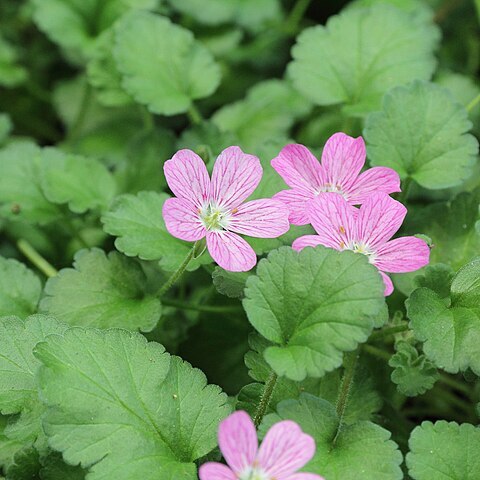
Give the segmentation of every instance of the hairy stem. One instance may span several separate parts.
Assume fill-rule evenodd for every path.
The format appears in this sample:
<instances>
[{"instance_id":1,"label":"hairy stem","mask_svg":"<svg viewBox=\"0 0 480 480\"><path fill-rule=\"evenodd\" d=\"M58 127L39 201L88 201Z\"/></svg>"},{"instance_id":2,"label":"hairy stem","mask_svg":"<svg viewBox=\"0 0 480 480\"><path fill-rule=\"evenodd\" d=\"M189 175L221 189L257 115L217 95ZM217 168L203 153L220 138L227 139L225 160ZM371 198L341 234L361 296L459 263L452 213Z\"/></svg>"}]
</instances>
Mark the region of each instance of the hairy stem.
<instances>
[{"instance_id":1,"label":"hairy stem","mask_svg":"<svg viewBox=\"0 0 480 480\"><path fill-rule=\"evenodd\" d=\"M359 354L357 349L356 351L345 353L344 358L344 371L339 390L336 403L336 411L338 418L338 428L333 442L334 444L341 430L343 422L344 416L352 386L354 381L356 366Z\"/></svg>"},{"instance_id":2,"label":"hairy stem","mask_svg":"<svg viewBox=\"0 0 480 480\"><path fill-rule=\"evenodd\" d=\"M413 182L412 178L409 175L404 181L403 183L402 190L398 197L398 199L401 203L405 204L407 201Z\"/></svg>"},{"instance_id":3,"label":"hairy stem","mask_svg":"<svg viewBox=\"0 0 480 480\"><path fill-rule=\"evenodd\" d=\"M480 104L480 94L478 94L475 98L470 101L465 108L466 108L467 112L470 112L479 102Z\"/></svg>"},{"instance_id":4,"label":"hairy stem","mask_svg":"<svg viewBox=\"0 0 480 480\"><path fill-rule=\"evenodd\" d=\"M162 305L174 307L185 310L189 310L201 312L212 313L229 313L241 311L241 308L234 306L222 306L206 305L192 304L185 302L169 299L162 299Z\"/></svg>"},{"instance_id":5,"label":"hairy stem","mask_svg":"<svg viewBox=\"0 0 480 480\"><path fill-rule=\"evenodd\" d=\"M298 29L299 25L303 18L312 0L297 0L290 13L287 19L286 24L286 29L289 34L295 35Z\"/></svg>"},{"instance_id":6,"label":"hairy stem","mask_svg":"<svg viewBox=\"0 0 480 480\"><path fill-rule=\"evenodd\" d=\"M189 252L185 258L176 271L174 271L167 281L166 281L158 291L157 296L161 298L178 280L181 277L191 260L194 258L196 250L196 243L193 247Z\"/></svg>"},{"instance_id":7,"label":"hairy stem","mask_svg":"<svg viewBox=\"0 0 480 480\"><path fill-rule=\"evenodd\" d=\"M23 239L17 240L17 247L24 256L29 259L32 264L49 278L57 275L58 271L42 256L41 256L29 242Z\"/></svg>"},{"instance_id":8,"label":"hairy stem","mask_svg":"<svg viewBox=\"0 0 480 480\"><path fill-rule=\"evenodd\" d=\"M264 390L259 403L256 410L253 421L257 428L261 423L265 414L270 403L271 399L278 377L273 371L267 380L265 384Z\"/></svg>"},{"instance_id":9,"label":"hairy stem","mask_svg":"<svg viewBox=\"0 0 480 480\"><path fill-rule=\"evenodd\" d=\"M374 332L370 335L369 340L376 340L381 339L388 336L407 331L409 329L408 324L407 322L404 322L398 325L389 327L385 327L379 330Z\"/></svg>"},{"instance_id":10,"label":"hairy stem","mask_svg":"<svg viewBox=\"0 0 480 480\"><path fill-rule=\"evenodd\" d=\"M194 125L198 125L202 123L203 122L203 118L200 112L193 102L192 103L187 113L191 123Z\"/></svg>"}]
</instances>

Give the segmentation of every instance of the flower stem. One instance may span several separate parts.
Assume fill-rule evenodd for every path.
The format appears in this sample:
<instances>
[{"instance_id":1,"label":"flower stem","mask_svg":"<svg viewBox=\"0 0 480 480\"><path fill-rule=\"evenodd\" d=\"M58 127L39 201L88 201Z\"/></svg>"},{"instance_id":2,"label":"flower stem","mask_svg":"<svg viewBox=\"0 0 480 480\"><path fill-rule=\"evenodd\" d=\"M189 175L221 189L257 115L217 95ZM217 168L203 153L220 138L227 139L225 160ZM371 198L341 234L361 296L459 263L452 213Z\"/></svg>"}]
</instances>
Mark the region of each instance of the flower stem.
<instances>
[{"instance_id":1,"label":"flower stem","mask_svg":"<svg viewBox=\"0 0 480 480\"><path fill-rule=\"evenodd\" d=\"M411 177L409 176L404 180L402 192L399 195L398 199L401 203L405 204L407 201L412 185L413 181Z\"/></svg>"},{"instance_id":2,"label":"flower stem","mask_svg":"<svg viewBox=\"0 0 480 480\"><path fill-rule=\"evenodd\" d=\"M298 29L299 25L303 18L312 0L297 0L290 13L287 19L286 24L286 30L290 35L295 35Z\"/></svg>"},{"instance_id":3,"label":"flower stem","mask_svg":"<svg viewBox=\"0 0 480 480\"><path fill-rule=\"evenodd\" d=\"M196 125L200 125L203 121L203 118L200 112L193 102L187 112L187 114L192 124Z\"/></svg>"},{"instance_id":4,"label":"flower stem","mask_svg":"<svg viewBox=\"0 0 480 480\"><path fill-rule=\"evenodd\" d=\"M17 247L24 256L43 273L49 278L57 275L58 271L43 257L41 256L29 242L23 239L17 240Z\"/></svg>"},{"instance_id":5,"label":"flower stem","mask_svg":"<svg viewBox=\"0 0 480 480\"><path fill-rule=\"evenodd\" d=\"M467 112L470 112L480 101L480 94L478 94L475 98L470 101L465 108L466 108Z\"/></svg>"},{"instance_id":6,"label":"flower stem","mask_svg":"<svg viewBox=\"0 0 480 480\"><path fill-rule=\"evenodd\" d=\"M354 381L356 366L359 354L357 349L355 351L346 353L344 356L344 371L340 386L336 404L336 411L338 418L338 428L333 442L334 444L341 430L350 392Z\"/></svg>"},{"instance_id":7,"label":"flower stem","mask_svg":"<svg viewBox=\"0 0 480 480\"><path fill-rule=\"evenodd\" d=\"M361 347L365 352L369 354L387 361L389 361L392 355L392 354L371 345L365 344Z\"/></svg>"},{"instance_id":8,"label":"flower stem","mask_svg":"<svg viewBox=\"0 0 480 480\"><path fill-rule=\"evenodd\" d=\"M158 291L157 296L161 298L178 280L182 275L190 262L195 256L197 244L195 243L193 247L189 252L185 258L176 271L174 271L167 281L166 281Z\"/></svg>"},{"instance_id":9,"label":"flower stem","mask_svg":"<svg viewBox=\"0 0 480 480\"><path fill-rule=\"evenodd\" d=\"M276 373L272 372L268 378L265 384L264 390L259 403L256 410L253 421L256 427L258 428L262 421L265 414L270 403L271 399L278 377Z\"/></svg>"},{"instance_id":10,"label":"flower stem","mask_svg":"<svg viewBox=\"0 0 480 480\"><path fill-rule=\"evenodd\" d=\"M381 339L388 336L407 331L409 329L408 324L409 323L405 322L399 325L388 327L383 328L377 331L372 333L369 338L369 340L376 340Z\"/></svg>"},{"instance_id":11,"label":"flower stem","mask_svg":"<svg viewBox=\"0 0 480 480\"><path fill-rule=\"evenodd\" d=\"M155 124L153 115L146 107L142 106L140 108L140 112L144 126L145 133L146 132L151 132L154 128Z\"/></svg>"},{"instance_id":12,"label":"flower stem","mask_svg":"<svg viewBox=\"0 0 480 480\"><path fill-rule=\"evenodd\" d=\"M163 299L161 303L165 306L169 306L174 307L185 310L190 310L199 312L214 313L228 313L241 311L241 308L234 306L224 306L204 305L192 304L185 302L169 299Z\"/></svg>"}]
</instances>

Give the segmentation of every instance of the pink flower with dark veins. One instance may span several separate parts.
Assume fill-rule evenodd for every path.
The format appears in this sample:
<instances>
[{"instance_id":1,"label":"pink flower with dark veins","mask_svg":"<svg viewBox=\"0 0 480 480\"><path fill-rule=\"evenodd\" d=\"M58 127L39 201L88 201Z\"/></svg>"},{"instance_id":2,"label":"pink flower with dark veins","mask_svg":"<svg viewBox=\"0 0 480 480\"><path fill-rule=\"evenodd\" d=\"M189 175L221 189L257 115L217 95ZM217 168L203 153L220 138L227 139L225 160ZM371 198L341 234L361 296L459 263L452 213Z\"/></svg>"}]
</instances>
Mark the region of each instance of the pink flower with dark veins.
<instances>
[{"instance_id":1,"label":"pink flower with dark veins","mask_svg":"<svg viewBox=\"0 0 480 480\"><path fill-rule=\"evenodd\" d=\"M297 473L299 469L305 466L315 454L315 443L312 437L302 432L298 424L292 421L282 421L273 425L267 433L259 449L255 426L247 413L242 411L238 411L229 416L220 424L218 437L220 450L229 466L212 461L201 466L199 472L200 480L325 480L321 476L309 473Z\"/></svg>"},{"instance_id":2,"label":"pink flower with dark veins","mask_svg":"<svg viewBox=\"0 0 480 480\"><path fill-rule=\"evenodd\" d=\"M211 181L205 164L201 158L191 150L180 150L164 164L164 171L168 185L176 197L165 200L163 208L163 216L168 232L174 236L183 240L194 242L206 237L206 243L209 253L219 266L229 271L247 271L255 266L257 259L254 250L239 234L263 238L275 238L289 231L288 208L278 200L263 199L244 202L253 192L261 180L263 171L259 160L256 156L245 154L239 147L233 146L224 150L217 159L214 166Z\"/></svg>"},{"instance_id":3,"label":"pink flower with dark veins","mask_svg":"<svg viewBox=\"0 0 480 480\"><path fill-rule=\"evenodd\" d=\"M418 270L429 263L430 248L424 240L413 236L408 236L389 240L400 229L407 212L406 207L386 194L382 193L374 193L365 200L359 209L349 204L342 196L332 193L326 193L310 201L307 207L307 213L317 235L308 235L297 238L291 246L297 251L309 246L323 245L338 250L349 250L366 255L370 263L377 267L384 281L385 287L384 295L389 296L393 291L393 285L391 279L385 272L392 273L404 273Z\"/></svg>"},{"instance_id":4,"label":"pink flower with dark veins","mask_svg":"<svg viewBox=\"0 0 480 480\"><path fill-rule=\"evenodd\" d=\"M329 138L323 150L321 164L316 158L305 146L297 144L288 145L282 149L279 155L271 161L273 167L291 189L281 191L273 197L285 203L290 210L289 221L295 225L304 225L309 223L306 206L310 200L326 192L334 192L340 194L352 205L362 204L372 193L377 192L391 193L400 191L400 178L394 170L386 167L373 167L360 174L365 163L366 157L366 150L364 141L362 137L354 138L342 133L336 133Z\"/></svg>"}]
</instances>

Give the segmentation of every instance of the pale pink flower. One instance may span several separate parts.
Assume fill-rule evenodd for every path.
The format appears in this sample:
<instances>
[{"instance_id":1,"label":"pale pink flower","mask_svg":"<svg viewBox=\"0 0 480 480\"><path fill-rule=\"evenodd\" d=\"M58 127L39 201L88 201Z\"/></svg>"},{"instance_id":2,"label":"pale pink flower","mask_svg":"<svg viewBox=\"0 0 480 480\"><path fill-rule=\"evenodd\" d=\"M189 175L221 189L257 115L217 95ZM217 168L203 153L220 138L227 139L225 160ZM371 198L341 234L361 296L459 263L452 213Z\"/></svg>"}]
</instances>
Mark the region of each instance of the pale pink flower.
<instances>
[{"instance_id":1,"label":"pale pink flower","mask_svg":"<svg viewBox=\"0 0 480 480\"><path fill-rule=\"evenodd\" d=\"M392 193L401 191L399 175L392 169L385 167L373 167L360 174L365 163L366 157L365 143L362 137L354 138L342 133L336 133L330 137L326 143L322 153L322 164L304 145L294 144L288 145L282 149L279 155L271 161L273 167L291 189L281 191L273 197L285 203L290 211L289 222L295 225L304 225L309 223L306 206L310 200L325 192L334 192L340 194L352 205L358 205L364 202L372 192Z\"/></svg>"},{"instance_id":2,"label":"pale pink flower","mask_svg":"<svg viewBox=\"0 0 480 480\"><path fill-rule=\"evenodd\" d=\"M258 158L244 153L239 147L232 146L224 150L217 159L214 166L211 181L203 160L191 150L180 150L163 166L168 185L176 197L165 200L163 214L167 230L174 236L183 240L194 242L206 237L206 245L211 256L222 268L232 271L247 271L255 266L257 259L254 250L239 234L263 238L275 238L289 231L288 210L282 202L271 199L254 200L243 203L254 191L262 178L262 168Z\"/></svg>"},{"instance_id":3,"label":"pale pink flower","mask_svg":"<svg viewBox=\"0 0 480 480\"><path fill-rule=\"evenodd\" d=\"M270 427L259 449L255 426L247 413L242 411L238 411L229 416L220 424L218 438L221 451L228 465L212 462L207 463L201 466L199 472L200 480L325 480L318 475L309 473L295 473L311 460L315 453L315 443L312 437L302 432L298 424L292 421L282 421Z\"/></svg>"},{"instance_id":4,"label":"pale pink flower","mask_svg":"<svg viewBox=\"0 0 480 480\"><path fill-rule=\"evenodd\" d=\"M309 202L307 212L312 225L316 231L318 235L308 235L297 238L293 243L292 247L296 250L301 250L308 246L315 246L320 244L338 250L349 250L366 255L369 261L378 268L385 284L385 296L390 295L394 289L391 279L383 272L396 273L402 273L414 271L423 267L429 263L430 250L425 240L412 236L408 236L390 240L400 227L405 217L407 210L405 206L384 193L375 193L365 200L359 209L350 205L342 196L332 193L326 193Z\"/></svg>"}]
</instances>

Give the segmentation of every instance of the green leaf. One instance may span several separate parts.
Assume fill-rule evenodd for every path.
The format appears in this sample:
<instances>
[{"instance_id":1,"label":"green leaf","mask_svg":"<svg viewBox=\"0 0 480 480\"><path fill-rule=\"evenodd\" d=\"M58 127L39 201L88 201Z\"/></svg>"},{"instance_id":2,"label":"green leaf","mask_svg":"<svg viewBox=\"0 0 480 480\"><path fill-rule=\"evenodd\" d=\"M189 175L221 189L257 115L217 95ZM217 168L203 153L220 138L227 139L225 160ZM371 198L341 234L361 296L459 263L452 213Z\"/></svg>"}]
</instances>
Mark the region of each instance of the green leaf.
<instances>
[{"instance_id":1,"label":"green leaf","mask_svg":"<svg viewBox=\"0 0 480 480\"><path fill-rule=\"evenodd\" d=\"M358 343L366 341L374 326L375 318L384 307L383 284L377 271L364 256L348 252L340 252L320 246L315 248L307 248L299 253L286 246L273 252L258 264L257 274L248 278L243 304L250 321L260 334L275 344L265 350L264 357L277 374L286 376L293 380L303 380L306 376L319 377L341 365L343 352L354 350Z\"/></svg>"},{"instance_id":2,"label":"green leaf","mask_svg":"<svg viewBox=\"0 0 480 480\"><path fill-rule=\"evenodd\" d=\"M42 480L85 480L85 471L78 466L72 466L65 463L59 453L55 452L51 452L45 457L40 459L42 466L41 471L41 476Z\"/></svg>"},{"instance_id":3,"label":"green leaf","mask_svg":"<svg viewBox=\"0 0 480 480\"><path fill-rule=\"evenodd\" d=\"M382 97L386 91L395 86L404 84L415 79L429 80L435 67L433 52L439 38L439 30L430 22L412 20L411 15L388 5L375 5L369 8L359 8L349 9L335 16L330 17L326 26L317 26L306 29L300 34L292 51L294 60L290 63L288 72L298 90L318 105L346 104L349 114L361 115L378 109Z\"/></svg>"},{"instance_id":4,"label":"green leaf","mask_svg":"<svg viewBox=\"0 0 480 480\"><path fill-rule=\"evenodd\" d=\"M50 445L61 452L68 463L74 465L79 463L90 467L88 477L92 480L110 478L125 480L136 478L150 480L197 479L194 461L210 452L215 447L218 422L231 412L226 404L227 398L218 387L207 385L205 375L177 357L170 357L161 345L147 342L143 336L122 330L101 331L93 329L72 328L63 336L51 336L36 348L36 355L44 365L39 374L42 397L49 407L43 423Z\"/></svg>"},{"instance_id":5,"label":"green leaf","mask_svg":"<svg viewBox=\"0 0 480 480\"><path fill-rule=\"evenodd\" d=\"M62 334L66 327L58 323L55 319L41 315L33 315L24 321L17 317L0 317L0 410L3 415L17 415L10 417L2 435L10 442L17 443L27 447L36 443L39 448L44 443L43 432L41 426L41 416L44 409L38 398L36 373L39 362L33 355L32 351L36 344L44 340L47 335L55 333Z\"/></svg>"},{"instance_id":6,"label":"green leaf","mask_svg":"<svg viewBox=\"0 0 480 480\"><path fill-rule=\"evenodd\" d=\"M23 83L27 77L27 72L25 68L17 64L18 57L18 53L15 47L0 36L0 85L4 87L11 88Z\"/></svg>"},{"instance_id":7,"label":"green leaf","mask_svg":"<svg viewBox=\"0 0 480 480\"><path fill-rule=\"evenodd\" d=\"M16 480L37 479L40 466L39 459L39 453L35 448L27 447L15 453L12 464L7 467L6 474L6 480Z\"/></svg>"},{"instance_id":8,"label":"green leaf","mask_svg":"<svg viewBox=\"0 0 480 480\"><path fill-rule=\"evenodd\" d=\"M11 439L4 434L4 430L8 427L8 422L11 417L7 416L0 416L0 464L5 470L13 461L15 453L23 448L23 442L13 439Z\"/></svg>"},{"instance_id":9,"label":"green leaf","mask_svg":"<svg viewBox=\"0 0 480 480\"><path fill-rule=\"evenodd\" d=\"M448 297L450 293L450 286L454 273L452 269L449 265L438 263L440 264L431 265L426 267L422 275L415 277L414 281L417 287L425 287L437 293L442 298Z\"/></svg>"},{"instance_id":10,"label":"green leaf","mask_svg":"<svg viewBox=\"0 0 480 480\"><path fill-rule=\"evenodd\" d=\"M442 420L434 423L426 421L414 429L409 440L410 451L406 458L409 474L414 480L477 480L480 469L480 457L478 453L480 449L480 429L468 424L459 425L454 422L447 422Z\"/></svg>"},{"instance_id":11,"label":"green leaf","mask_svg":"<svg viewBox=\"0 0 480 480\"><path fill-rule=\"evenodd\" d=\"M110 203L115 193L116 186L112 175L105 166L95 159L69 154L53 148L47 148L42 151L41 185L45 195L50 202L60 204L68 204L70 210L75 213L83 213L88 210L95 209L105 210Z\"/></svg>"},{"instance_id":12,"label":"green leaf","mask_svg":"<svg viewBox=\"0 0 480 480\"><path fill-rule=\"evenodd\" d=\"M480 187L472 192L462 192L449 202L441 202L428 205L418 210L414 209L410 210L406 225L410 234L422 231L431 237L434 245L431 251L430 263L434 264L440 262L451 265L454 269L458 269L477 255L480 250L480 213L479 209L480 199Z\"/></svg>"},{"instance_id":13,"label":"green leaf","mask_svg":"<svg viewBox=\"0 0 480 480\"><path fill-rule=\"evenodd\" d=\"M133 8L154 8L159 0L92 0L88 1L78 0L33 0L34 19L38 26L51 40L67 50L73 50L80 53L84 57L88 57L95 53L98 37L126 12Z\"/></svg>"},{"instance_id":14,"label":"green leaf","mask_svg":"<svg viewBox=\"0 0 480 480\"><path fill-rule=\"evenodd\" d=\"M213 283L218 292L230 298L243 298L246 281L251 273L249 272L231 272L223 269L217 266L212 274Z\"/></svg>"},{"instance_id":15,"label":"green leaf","mask_svg":"<svg viewBox=\"0 0 480 480\"><path fill-rule=\"evenodd\" d=\"M167 270L175 270L183 261L193 246L193 244L182 241L174 237L167 231L161 214L164 202L169 196L163 193L149 192L141 192L136 195L122 195L116 199L109 212L103 215L102 220L105 232L118 237L115 242L116 248L128 256L137 256L144 260L156 260L161 259L161 266ZM204 253L201 257L190 262L188 269L193 270L203 263L211 263L211 258Z\"/></svg>"},{"instance_id":16,"label":"green leaf","mask_svg":"<svg viewBox=\"0 0 480 480\"><path fill-rule=\"evenodd\" d=\"M36 312L42 288L39 278L23 264L13 259L6 259L0 256L0 316L9 315L15 315L19 317L24 318L31 314Z\"/></svg>"},{"instance_id":17,"label":"green leaf","mask_svg":"<svg viewBox=\"0 0 480 480\"><path fill-rule=\"evenodd\" d=\"M396 343L396 353L389 359L389 365L395 369L391 375L391 380L398 386L398 390L403 394L407 396L415 396L420 395L431 389L438 378L438 373L436 367L424 355L420 355L415 347L404 341Z\"/></svg>"},{"instance_id":18,"label":"green leaf","mask_svg":"<svg viewBox=\"0 0 480 480\"><path fill-rule=\"evenodd\" d=\"M480 372L480 312L478 300L480 293L480 286L478 279L480 272L480 259L476 259L458 271L452 280L450 299L450 305L436 293L426 288L420 288L414 291L406 303L408 316L411 321L411 326L417 339L425 342L423 349L427 357L439 367L450 373L456 373L471 368L478 376Z\"/></svg>"},{"instance_id":19,"label":"green leaf","mask_svg":"<svg viewBox=\"0 0 480 480\"><path fill-rule=\"evenodd\" d=\"M147 293L147 279L139 264L135 261L115 252L111 252L107 255L102 250L95 248L90 250L81 250L75 255L73 268L62 269L57 276L49 279L45 287L45 295L40 304L40 309L71 325L95 326L100 328L121 327L133 330L150 331L154 328L161 316L161 303L157 298Z\"/></svg>"},{"instance_id":20,"label":"green leaf","mask_svg":"<svg viewBox=\"0 0 480 480\"><path fill-rule=\"evenodd\" d=\"M87 77L90 84L95 87L98 101L103 105L114 107L128 105L133 103L133 99L123 88L121 84L122 78L117 68L113 55L112 47L114 40L114 31L111 29L100 38L93 57L89 62L87 66Z\"/></svg>"},{"instance_id":21,"label":"green leaf","mask_svg":"<svg viewBox=\"0 0 480 480\"><path fill-rule=\"evenodd\" d=\"M233 104L225 106L216 112L212 118L213 123L223 132L231 132L236 135L243 149L254 151L260 145L264 143L266 139L287 136L290 129L296 120L307 115L311 108L310 103L293 90L291 86L284 81L274 79L259 83L249 90L245 98Z\"/></svg>"},{"instance_id":22,"label":"green leaf","mask_svg":"<svg viewBox=\"0 0 480 480\"><path fill-rule=\"evenodd\" d=\"M471 135L466 133L472 126L465 108L456 102L447 90L432 83L415 82L407 86L397 87L386 95L381 112L376 112L369 115L364 132L371 164L391 167L397 171L402 179L410 177L423 187L431 189L438 189L456 186L471 175L478 151L478 141Z\"/></svg>"},{"instance_id":23,"label":"green leaf","mask_svg":"<svg viewBox=\"0 0 480 480\"><path fill-rule=\"evenodd\" d=\"M45 224L57 220L60 216L60 208L48 201L41 187L41 149L29 143L18 143L7 147L0 152L0 205L0 216L12 220L21 220L33 223Z\"/></svg>"},{"instance_id":24,"label":"green leaf","mask_svg":"<svg viewBox=\"0 0 480 480\"><path fill-rule=\"evenodd\" d=\"M314 438L316 445L316 453L312 460L306 465L305 471L316 473L329 480L402 480L403 476L400 466L402 462L402 456L396 444L390 438L390 432L368 421L362 421L349 425L343 425L339 430L339 421L333 405L326 401L308 394L303 394L299 400L286 400L278 405L276 414L267 415L261 427L261 432L265 432L268 427L281 420L288 419L297 422L303 430Z\"/></svg>"},{"instance_id":25,"label":"green leaf","mask_svg":"<svg viewBox=\"0 0 480 480\"><path fill-rule=\"evenodd\" d=\"M151 111L158 114L171 115L187 112L191 106L193 101L211 95L220 84L220 71L211 54L205 47L195 40L191 32L171 23L169 19L146 12L139 11L125 16L116 27L116 42L114 53L118 69L123 75L123 86L139 103L146 104Z\"/></svg>"}]
</instances>

